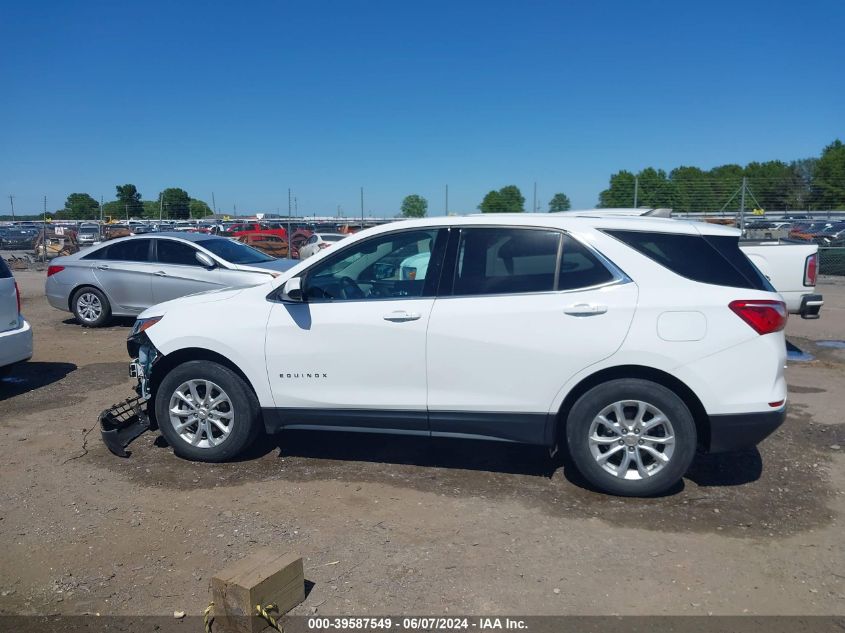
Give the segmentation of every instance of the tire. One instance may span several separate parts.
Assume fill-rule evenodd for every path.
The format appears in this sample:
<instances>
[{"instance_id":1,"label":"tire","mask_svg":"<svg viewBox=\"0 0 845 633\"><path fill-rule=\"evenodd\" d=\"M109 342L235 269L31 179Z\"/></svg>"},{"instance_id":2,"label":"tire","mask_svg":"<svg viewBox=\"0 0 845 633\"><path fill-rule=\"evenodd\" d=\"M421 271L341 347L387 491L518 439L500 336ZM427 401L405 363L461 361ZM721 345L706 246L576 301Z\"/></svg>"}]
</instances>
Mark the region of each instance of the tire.
<instances>
[{"instance_id":1,"label":"tire","mask_svg":"<svg viewBox=\"0 0 845 633\"><path fill-rule=\"evenodd\" d=\"M256 396L242 378L229 368L214 362L204 361L190 361L174 367L162 380L155 394L155 413L159 429L178 456L195 461L222 462L231 459L246 450L258 436L261 428L260 409ZM201 407L193 406L192 402L199 400ZM174 408L180 409L180 414L171 413Z\"/></svg>"},{"instance_id":2,"label":"tire","mask_svg":"<svg viewBox=\"0 0 845 633\"><path fill-rule=\"evenodd\" d=\"M98 289L90 286L78 289L73 295L71 302L71 309L78 323L84 327L102 327L110 320L111 314L110 304L104 293Z\"/></svg>"},{"instance_id":3,"label":"tire","mask_svg":"<svg viewBox=\"0 0 845 633\"><path fill-rule=\"evenodd\" d=\"M697 445L697 434L694 419L685 403L671 390L657 383L640 379L617 379L598 385L581 396L571 409L566 422L566 438L572 460L583 477L598 490L620 496L652 496L665 493L680 481L691 464ZM625 424L618 424L620 415Z\"/></svg>"}]
</instances>

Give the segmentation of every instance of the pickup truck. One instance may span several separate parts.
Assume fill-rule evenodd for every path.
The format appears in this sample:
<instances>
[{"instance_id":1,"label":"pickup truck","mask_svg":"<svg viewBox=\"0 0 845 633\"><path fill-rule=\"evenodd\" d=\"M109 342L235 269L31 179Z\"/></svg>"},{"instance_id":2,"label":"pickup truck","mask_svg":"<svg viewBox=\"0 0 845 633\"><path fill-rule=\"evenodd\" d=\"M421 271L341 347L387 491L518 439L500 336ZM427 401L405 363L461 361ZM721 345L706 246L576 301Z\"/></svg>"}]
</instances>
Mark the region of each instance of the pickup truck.
<instances>
[{"instance_id":1,"label":"pickup truck","mask_svg":"<svg viewBox=\"0 0 845 633\"><path fill-rule=\"evenodd\" d=\"M770 282L783 298L790 314L797 314L806 319L817 319L824 301L822 295L815 293L815 289L818 267L818 245L813 243L787 241L783 240L771 240L767 241L740 241L740 248Z\"/></svg>"}]
</instances>

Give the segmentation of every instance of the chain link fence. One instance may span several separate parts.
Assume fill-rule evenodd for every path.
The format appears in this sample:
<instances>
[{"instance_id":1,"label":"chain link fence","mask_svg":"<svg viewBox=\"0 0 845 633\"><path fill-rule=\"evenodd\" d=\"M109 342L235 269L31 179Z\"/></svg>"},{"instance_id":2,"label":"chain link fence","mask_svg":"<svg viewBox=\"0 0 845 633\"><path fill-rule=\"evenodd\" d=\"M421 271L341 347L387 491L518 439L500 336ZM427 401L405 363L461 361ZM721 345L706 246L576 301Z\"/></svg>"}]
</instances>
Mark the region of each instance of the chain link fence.
<instances>
[{"instance_id":1,"label":"chain link fence","mask_svg":"<svg viewBox=\"0 0 845 633\"><path fill-rule=\"evenodd\" d=\"M845 246L841 247L819 247L819 274L828 275L845 276Z\"/></svg>"}]
</instances>

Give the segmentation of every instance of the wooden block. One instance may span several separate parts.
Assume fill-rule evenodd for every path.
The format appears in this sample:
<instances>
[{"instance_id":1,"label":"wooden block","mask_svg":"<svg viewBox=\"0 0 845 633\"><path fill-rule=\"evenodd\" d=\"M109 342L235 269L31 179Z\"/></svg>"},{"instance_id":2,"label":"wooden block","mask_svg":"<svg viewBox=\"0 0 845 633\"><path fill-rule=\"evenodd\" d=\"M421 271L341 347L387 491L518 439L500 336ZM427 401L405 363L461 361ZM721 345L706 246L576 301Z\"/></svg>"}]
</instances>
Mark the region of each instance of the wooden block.
<instances>
[{"instance_id":1,"label":"wooden block","mask_svg":"<svg viewBox=\"0 0 845 633\"><path fill-rule=\"evenodd\" d=\"M254 615L256 605L277 604L279 611L274 616L285 613L304 600L304 575L302 558L298 554L281 552L271 548L263 548L233 563L214 576L211 582L215 624L232 633L257 633L267 626L267 621Z\"/></svg>"}]
</instances>

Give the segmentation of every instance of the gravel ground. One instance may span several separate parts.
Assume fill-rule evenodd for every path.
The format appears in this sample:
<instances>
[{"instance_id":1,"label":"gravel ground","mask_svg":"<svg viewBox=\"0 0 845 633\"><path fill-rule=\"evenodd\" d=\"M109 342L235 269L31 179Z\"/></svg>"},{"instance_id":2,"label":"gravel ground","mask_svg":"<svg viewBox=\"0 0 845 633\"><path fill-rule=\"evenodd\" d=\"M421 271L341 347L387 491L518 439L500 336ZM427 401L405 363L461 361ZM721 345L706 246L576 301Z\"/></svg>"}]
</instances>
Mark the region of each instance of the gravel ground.
<instances>
[{"instance_id":1,"label":"gravel ground","mask_svg":"<svg viewBox=\"0 0 845 633\"><path fill-rule=\"evenodd\" d=\"M45 303L42 271L16 272L23 293L23 311L33 324L37 344L34 359L0 387L0 614L63 614L170 615L177 610L199 615L208 603L209 578L227 563L262 545L297 551L303 555L310 592L296 614L676 614L842 614L845 610L845 550L841 541L845 506L845 427L843 423L845 351L816 343L845 338L845 282L827 279L819 286L827 301L820 321L791 320L787 330L793 342L816 357L812 362L789 365L790 415L785 426L753 452L698 459L681 488L666 497L646 500L612 498L586 489L568 464L538 449L497 443L288 432L260 444L245 460L220 466L181 461L155 434L142 435L125 461L113 456L101 445L95 420L100 411L130 395L125 340L131 320L98 330L83 329Z\"/></svg>"}]
</instances>

